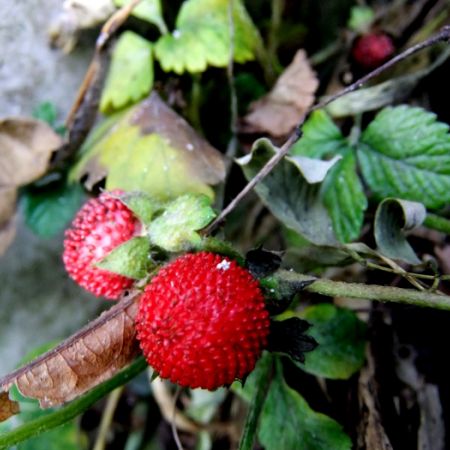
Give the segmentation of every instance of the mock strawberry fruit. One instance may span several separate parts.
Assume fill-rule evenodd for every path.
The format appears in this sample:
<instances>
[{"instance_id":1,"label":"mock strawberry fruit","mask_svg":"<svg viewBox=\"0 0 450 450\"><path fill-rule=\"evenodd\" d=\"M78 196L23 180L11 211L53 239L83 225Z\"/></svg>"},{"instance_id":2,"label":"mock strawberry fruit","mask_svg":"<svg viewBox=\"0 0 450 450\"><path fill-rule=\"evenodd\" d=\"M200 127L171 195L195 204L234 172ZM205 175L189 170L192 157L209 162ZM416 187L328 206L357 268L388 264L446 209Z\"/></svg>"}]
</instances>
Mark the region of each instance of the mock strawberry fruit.
<instances>
[{"instance_id":1,"label":"mock strawberry fruit","mask_svg":"<svg viewBox=\"0 0 450 450\"><path fill-rule=\"evenodd\" d=\"M140 299L136 322L137 335L142 350L150 366L162 377L182 386L212 390L231 383L236 379L242 379L252 370L266 345L269 331L269 317L258 281L246 270L228 258L212 253L203 252L183 255L161 269L146 287Z\"/></svg>"},{"instance_id":2,"label":"mock strawberry fruit","mask_svg":"<svg viewBox=\"0 0 450 450\"><path fill-rule=\"evenodd\" d=\"M373 69L379 66L383 63L390 57L391 57L395 50L393 43L390 37L383 33L371 33L362 36L357 39L352 50L352 55L356 63L365 68L366 69Z\"/></svg>"},{"instance_id":3,"label":"mock strawberry fruit","mask_svg":"<svg viewBox=\"0 0 450 450\"><path fill-rule=\"evenodd\" d=\"M104 192L97 198L89 200L78 212L70 228L65 233L63 260L67 271L73 280L88 291L97 296L101 296L111 299L116 299L134 283L132 279L98 268L94 265L118 246L133 237L139 231L140 223L130 210L118 199L113 196L121 193L116 191L112 193Z\"/></svg>"}]
</instances>

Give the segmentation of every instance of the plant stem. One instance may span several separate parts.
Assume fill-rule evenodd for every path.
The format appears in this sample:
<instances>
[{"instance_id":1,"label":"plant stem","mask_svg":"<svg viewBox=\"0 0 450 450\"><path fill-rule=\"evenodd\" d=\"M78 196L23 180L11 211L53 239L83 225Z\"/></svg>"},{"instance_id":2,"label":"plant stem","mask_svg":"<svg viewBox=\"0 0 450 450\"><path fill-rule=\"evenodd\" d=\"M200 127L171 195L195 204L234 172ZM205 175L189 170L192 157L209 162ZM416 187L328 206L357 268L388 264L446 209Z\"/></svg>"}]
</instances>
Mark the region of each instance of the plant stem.
<instances>
[{"instance_id":1,"label":"plant stem","mask_svg":"<svg viewBox=\"0 0 450 450\"><path fill-rule=\"evenodd\" d=\"M450 234L450 220L440 216L433 214L428 213L425 219L424 224L426 227L449 234Z\"/></svg>"},{"instance_id":2,"label":"plant stem","mask_svg":"<svg viewBox=\"0 0 450 450\"><path fill-rule=\"evenodd\" d=\"M267 361L263 360L264 364L261 365L261 370L257 372L258 376L257 382L255 383L256 389L250 404L243 431L239 445L238 450L252 450L259 420L270 385L272 378L271 374L273 370L273 365L272 358L268 356Z\"/></svg>"},{"instance_id":3,"label":"plant stem","mask_svg":"<svg viewBox=\"0 0 450 450\"><path fill-rule=\"evenodd\" d=\"M432 293L427 291L419 291L388 286L370 285L359 283L349 283L324 279L317 279L312 283L305 287L304 290L310 292L332 297L342 297L358 299L373 300L383 302L391 302L400 303L423 307L430 307L445 310L450 310L450 296ZM279 280L291 283L304 283L305 281L312 280L310 276L284 270L279 272Z\"/></svg>"},{"instance_id":4,"label":"plant stem","mask_svg":"<svg viewBox=\"0 0 450 450\"><path fill-rule=\"evenodd\" d=\"M450 25L443 27L439 32L422 42L409 48L373 71L358 80L333 96L328 97L318 103L312 107L304 114L294 132L287 140L278 151L243 189L238 194L220 214L203 232L207 234L213 231L237 205L260 181L266 177L283 158L302 135L301 128L309 115L314 111L324 107L333 101L351 92L358 90L366 83L397 63L409 57L423 49L438 43L450 40Z\"/></svg>"},{"instance_id":5,"label":"plant stem","mask_svg":"<svg viewBox=\"0 0 450 450\"><path fill-rule=\"evenodd\" d=\"M139 357L133 363L110 379L96 387L88 393L65 406L56 410L52 413L26 423L7 433L0 435L0 449L7 449L18 443L38 435L63 424L69 421L85 411L97 401L113 390L129 381L141 372L147 367L147 363L143 357Z\"/></svg>"},{"instance_id":6,"label":"plant stem","mask_svg":"<svg viewBox=\"0 0 450 450\"><path fill-rule=\"evenodd\" d=\"M107 402L104 410L99 430L97 436L95 444L93 450L105 450L108 432L112 422L114 414L116 410L118 403L123 392L124 387L120 386L110 393L108 396Z\"/></svg>"}]
</instances>

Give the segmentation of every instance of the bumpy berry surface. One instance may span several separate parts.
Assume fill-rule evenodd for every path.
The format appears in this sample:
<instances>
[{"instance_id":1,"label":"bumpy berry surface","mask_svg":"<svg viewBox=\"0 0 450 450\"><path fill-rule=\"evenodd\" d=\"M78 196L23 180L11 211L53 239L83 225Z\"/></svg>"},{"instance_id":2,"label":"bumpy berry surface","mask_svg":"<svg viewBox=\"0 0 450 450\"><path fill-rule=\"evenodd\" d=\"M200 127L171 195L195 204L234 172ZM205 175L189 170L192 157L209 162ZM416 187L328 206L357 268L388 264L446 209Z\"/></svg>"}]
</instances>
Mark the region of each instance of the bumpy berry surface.
<instances>
[{"instance_id":1,"label":"bumpy berry surface","mask_svg":"<svg viewBox=\"0 0 450 450\"><path fill-rule=\"evenodd\" d=\"M119 245L130 239L135 234L139 227L139 223L131 211L119 200L113 197L110 193L106 192L101 194L98 198L89 200L76 215L71 228L67 230L65 235L63 259L67 272L76 282L88 291L97 296L101 296L111 299L116 299L134 283L132 279L97 268L93 265L104 257ZM115 190L114 194L121 193Z\"/></svg>"},{"instance_id":2,"label":"bumpy berry surface","mask_svg":"<svg viewBox=\"0 0 450 450\"><path fill-rule=\"evenodd\" d=\"M373 69L377 67L387 60L394 52L395 50L394 46L390 37L384 34L378 34L372 33L359 37L352 50L352 55L355 61L364 68Z\"/></svg>"},{"instance_id":3,"label":"bumpy berry surface","mask_svg":"<svg viewBox=\"0 0 450 450\"><path fill-rule=\"evenodd\" d=\"M269 317L264 304L264 299L258 283L247 270L225 257L210 253L203 252L195 254L186 254L161 269L147 286L140 300L136 326L141 348L149 364L161 377L185 387L211 389L230 384L236 379L243 379L253 368L267 342L269 330Z\"/></svg>"}]
</instances>

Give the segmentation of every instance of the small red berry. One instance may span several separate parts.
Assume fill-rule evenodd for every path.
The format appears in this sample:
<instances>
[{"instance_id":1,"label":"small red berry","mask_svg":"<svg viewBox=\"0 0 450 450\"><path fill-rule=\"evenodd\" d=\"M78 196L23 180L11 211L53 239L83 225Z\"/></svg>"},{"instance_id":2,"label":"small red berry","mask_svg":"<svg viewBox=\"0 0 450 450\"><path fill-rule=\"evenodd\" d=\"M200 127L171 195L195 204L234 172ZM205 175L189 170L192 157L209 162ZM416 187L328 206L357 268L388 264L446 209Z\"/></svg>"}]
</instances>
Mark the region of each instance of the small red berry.
<instances>
[{"instance_id":1,"label":"small red berry","mask_svg":"<svg viewBox=\"0 0 450 450\"><path fill-rule=\"evenodd\" d=\"M372 33L361 36L357 39L352 50L352 55L356 63L367 69L373 69L379 66L389 58L394 53L395 48L390 37L385 34L379 33Z\"/></svg>"},{"instance_id":2,"label":"small red berry","mask_svg":"<svg viewBox=\"0 0 450 450\"><path fill-rule=\"evenodd\" d=\"M89 200L78 212L72 224L72 228L68 229L65 234L63 259L67 272L76 282L88 291L97 296L101 296L111 299L116 299L134 283L132 279L95 267L94 264L99 261L119 245L136 235L140 227L140 223L130 210L118 199L112 196L110 192L104 192L97 198ZM116 190L113 195L121 193Z\"/></svg>"},{"instance_id":3,"label":"small red berry","mask_svg":"<svg viewBox=\"0 0 450 450\"><path fill-rule=\"evenodd\" d=\"M258 281L246 270L230 259L212 253L203 252L183 255L161 269L147 286L140 300L136 321L137 336L142 350L149 364L162 377L182 386L212 390L231 383L236 379L242 379L252 370L266 345L269 331L269 317Z\"/></svg>"}]
</instances>

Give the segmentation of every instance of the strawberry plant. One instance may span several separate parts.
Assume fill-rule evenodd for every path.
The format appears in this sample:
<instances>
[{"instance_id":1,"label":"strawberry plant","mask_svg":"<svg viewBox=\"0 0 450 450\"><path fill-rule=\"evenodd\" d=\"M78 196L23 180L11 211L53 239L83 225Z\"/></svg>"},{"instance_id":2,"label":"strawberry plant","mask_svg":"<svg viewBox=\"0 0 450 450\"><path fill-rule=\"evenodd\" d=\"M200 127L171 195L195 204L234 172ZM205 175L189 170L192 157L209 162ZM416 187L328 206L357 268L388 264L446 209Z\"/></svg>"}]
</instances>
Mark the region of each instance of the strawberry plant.
<instances>
[{"instance_id":1,"label":"strawberry plant","mask_svg":"<svg viewBox=\"0 0 450 450\"><path fill-rule=\"evenodd\" d=\"M61 240L61 260L70 279L92 295L91 301L113 300L98 317L60 343L33 351L18 368L0 379L0 448L165 448L298 450L400 448L408 431L408 448L445 448L445 429L450 429L445 393L448 385L422 365L422 352L441 368L432 350L409 335L433 333L433 320L448 326L450 305L448 249L450 188L450 136L447 111L432 109L437 97L430 80L448 69L450 30L448 5L439 2L421 15L410 4L352 6L336 1L340 13L324 8L325 26L310 3L299 9L284 1L196 0L163 4L157 0L115 0L105 9L93 59L64 127L59 126L55 108L48 102L36 108L33 119L4 118L0 123L0 140L6 148L0 165L9 169L1 173L0 250L14 244L14 215L17 203L26 224L38 235ZM93 411L102 417L89 433L87 419ZM412 317L410 330L401 318Z\"/></svg>"}]
</instances>

